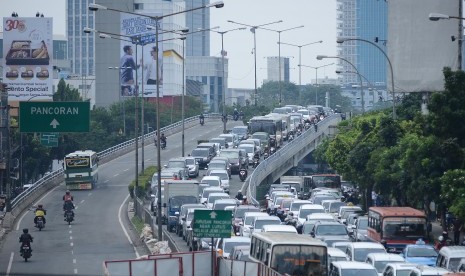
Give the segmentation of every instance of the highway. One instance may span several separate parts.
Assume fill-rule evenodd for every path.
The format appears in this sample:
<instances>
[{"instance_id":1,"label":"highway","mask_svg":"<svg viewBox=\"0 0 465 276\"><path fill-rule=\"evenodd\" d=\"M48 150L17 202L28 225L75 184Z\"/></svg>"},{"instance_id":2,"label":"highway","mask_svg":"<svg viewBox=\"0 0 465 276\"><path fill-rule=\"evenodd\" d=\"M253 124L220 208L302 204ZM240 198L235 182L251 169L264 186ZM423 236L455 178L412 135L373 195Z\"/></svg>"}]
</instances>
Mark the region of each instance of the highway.
<instances>
[{"instance_id":1,"label":"highway","mask_svg":"<svg viewBox=\"0 0 465 276\"><path fill-rule=\"evenodd\" d=\"M103 260L131 259L137 257L137 252L129 237L126 214L127 208L125 203L128 198L128 185L134 178L135 157L134 151L100 166L99 171L99 185L96 189L88 191L72 191L76 208L76 219L70 226L64 221L62 207L62 197L66 189L63 183L46 194L38 201L44 205L47 212L47 225L40 233L33 225L33 211L26 212L19 218L15 227L6 237L0 250L0 275L102 275L103 270L102 266ZM199 125L185 130L186 145L185 150L186 156L196 146L197 141L215 137L222 133L223 126L221 121L217 120L213 121L207 120L203 128ZM25 227L29 229L34 239L32 257L26 264L19 254L19 237ZM170 158L181 156L181 133L168 136L167 149L162 151L162 165L167 163ZM151 143L145 146L145 166L155 165L156 161L155 146ZM241 185L236 174L231 185L231 194L235 194ZM228 121L228 129L242 123Z\"/></svg>"}]
</instances>

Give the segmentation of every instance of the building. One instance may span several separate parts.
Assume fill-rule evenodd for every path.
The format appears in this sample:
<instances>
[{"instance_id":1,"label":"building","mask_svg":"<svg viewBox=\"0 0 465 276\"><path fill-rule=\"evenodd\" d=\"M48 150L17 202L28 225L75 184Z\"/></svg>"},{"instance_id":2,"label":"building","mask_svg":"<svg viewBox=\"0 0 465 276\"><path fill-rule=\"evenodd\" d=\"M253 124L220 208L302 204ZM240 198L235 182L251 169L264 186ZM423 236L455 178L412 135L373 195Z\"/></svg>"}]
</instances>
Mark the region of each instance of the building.
<instances>
[{"instance_id":1,"label":"building","mask_svg":"<svg viewBox=\"0 0 465 276\"><path fill-rule=\"evenodd\" d=\"M186 42L186 57L195 56L210 56L210 34L209 30L204 32L200 32L190 35ZM186 13L185 15L186 23L186 27L188 27L191 32L202 29L210 29L210 9L201 9ZM191 0L187 1L181 0L176 0L174 1L185 2L186 10L207 5L214 1L206 0Z\"/></svg>"},{"instance_id":2,"label":"building","mask_svg":"<svg viewBox=\"0 0 465 276\"><path fill-rule=\"evenodd\" d=\"M290 73L289 58L287 57L267 57L267 78L264 82L274 81L279 82L279 81L288 82L290 81ZM280 76L281 73L281 78Z\"/></svg>"},{"instance_id":3,"label":"building","mask_svg":"<svg viewBox=\"0 0 465 276\"><path fill-rule=\"evenodd\" d=\"M248 104L246 103L253 104L252 100L255 90L253 89L233 88L230 88L227 90L226 97L226 105L232 105L236 104L242 106L244 106Z\"/></svg>"},{"instance_id":4,"label":"building","mask_svg":"<svg viewBox=\"0 0 465 276\"><path fill-rule=\"evenodd\" d=\"M360 0L337 0L337 11L338 9L337 21L338 37L345 38L358 38L367 40L376 43L383 51L387 52L386 46L388 45L387 38L387 15L388 3L384 1ZM338 45L338 56L347 59L356 66L360 74L364 76L371 82L386 83L386 76L387 62L385 57L381 51L368 43L360 41L347 41ZM351 73L342 73L342 81L345 85L358 83L358 75ZM343 72L354 71L351 65L342 60L338 60L338 70Z\"/></svg>"}]
</instances>

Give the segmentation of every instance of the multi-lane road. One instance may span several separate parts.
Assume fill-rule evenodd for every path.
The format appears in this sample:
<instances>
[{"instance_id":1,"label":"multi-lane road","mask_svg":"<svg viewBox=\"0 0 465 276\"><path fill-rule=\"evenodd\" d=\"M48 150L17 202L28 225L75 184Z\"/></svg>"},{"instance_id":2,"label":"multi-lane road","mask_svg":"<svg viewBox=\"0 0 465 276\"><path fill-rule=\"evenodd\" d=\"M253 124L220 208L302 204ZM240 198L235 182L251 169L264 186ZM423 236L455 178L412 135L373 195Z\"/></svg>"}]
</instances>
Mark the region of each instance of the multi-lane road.
<instances>
[{"instance_id":1,"label":"multi-lane road","mask_svg":"<svg viewBox=\"0 0 465 276\"><path fill-rule=\"evenodd\" d=\"M0 249L0 275L102 275L103 270L102 266L103 260L131 259L137 257L139 251L136 245L132 244L130 237L131 233L126 216L126 201L128 197L128 185L134 178L135 173L134 168L135 162L134 151L122 156L100 166L99 171L99 187L89 191L72 191L76 208L76 219L70 226L64 221L62 209L62 196L66 189L63 183L43 196L38 202L42 203L47 211L47 223L45 228L40 232L33 227L33 212L29 211L20 216L14 228L5 238ZM218 120L213 121L207 120L204 126L199 125L185 130L186 145L185 150L187 155L197 144L197 140L203 140L215 137L222 133L222 122ZM29 228L30 232L34 238L32 257L26 264L20 256L19 251L20 244L18 240L23 228ZM161 160L164 165L171 158L181 156L181 133L168 136L167 149L162 151ZM145 147L145 166L156 164L155 146L151 143ZM231 184L231 196L236 193L242 184L235 175ZM228 129L240 122L228 122Z\"/></svg>"}]
</instances>

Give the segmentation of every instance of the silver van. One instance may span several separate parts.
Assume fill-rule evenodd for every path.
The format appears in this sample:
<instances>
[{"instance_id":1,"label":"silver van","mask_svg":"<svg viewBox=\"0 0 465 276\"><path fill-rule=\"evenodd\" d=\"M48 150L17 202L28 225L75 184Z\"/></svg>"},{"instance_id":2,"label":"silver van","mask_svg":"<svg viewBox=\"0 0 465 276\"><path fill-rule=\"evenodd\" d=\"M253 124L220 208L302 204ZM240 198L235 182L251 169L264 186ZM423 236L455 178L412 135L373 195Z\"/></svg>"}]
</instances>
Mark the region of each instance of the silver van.
<instances>
[{"instance_id":1,"label":"silver van","mask_svg":"<svg viewBox=\"0 0 465 276\"><path fill-rule=\"evenodd\" d=\"M441 248L437 257L436 264L437 267L441 267L454 272L457 272L459 265L460 261L464 258L465 258L465 246L446 246Z\"/></svg>"}]
</instances>

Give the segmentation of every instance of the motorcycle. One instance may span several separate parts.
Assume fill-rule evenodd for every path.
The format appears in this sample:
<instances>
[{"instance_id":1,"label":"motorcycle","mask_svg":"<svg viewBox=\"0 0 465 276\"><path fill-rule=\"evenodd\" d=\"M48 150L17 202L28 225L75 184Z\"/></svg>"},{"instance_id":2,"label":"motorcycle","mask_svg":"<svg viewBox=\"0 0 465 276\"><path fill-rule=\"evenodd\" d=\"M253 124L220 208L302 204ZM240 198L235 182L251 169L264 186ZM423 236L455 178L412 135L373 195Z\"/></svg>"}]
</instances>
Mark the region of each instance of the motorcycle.
<instances>
[{"instance_id":1,"label":"motorcycle","mask_svg":"<svg viewBox=\"0 0 465 276\"><path fill-rule=\"evenodd\" d=\"M31 258L32 254L32 249L31 251L30 245L26 244L23 244L21 247L21 255L24 259L26 263L28 259Z\"/></svg>"},{"instance_id":2,"label":"motorcycle","mask_svg":"<svg viewBox=\"0 0 465 276\"><path fill-rule=\"evenodd\" d=\"M253 165L251 166L255 169L259 164L260 163L258 158L254 158L253 161Z\"/></svg>"},{"instance_id":3,"label":"motorcycle","mask_svg":"<svg viewBox=\"0 0 465 276\"><path fill-rule=\"evenodd\" d=\"M270 150L270 155L273 155L276 151L275 147L271 147Z\"/></svg>"},{"instance_id":4,"label":"motorcycle","mask_svg":"<svg viewBox=\"0 0 465 276\"><path fill-rule=\"evenodd\" d=\"M202 118L200 118L200 125L203 126L204 124L204 119Z\"/></svg>"},{"instance_id":5,"label":"motorcycle","mask_svg":"<svg viewBox=\"0 0 465 276\"><path fill-rule=\"evenodd\" d=\"M240 169L239 173L239 177L242 182L244 182L246 180L247 176L247 170L245 168L241 168L243 169Z\"/></svg>"},{"instance_id":6,"label":"motorcycle","mask_svg":"<svg viewBox=\"0 0 465 276\"><path fill-rule=\"evenodd\" d=\"M69 210L68 210L66 211L65 212L65 221L68 222L69 226L70 224L74 219L74 215L73 211Z\"/></svg>"},{"instance_id":7,"label":"motorcycle","mask_svg":"<svg viewBox=\"0 0 465 276\"><path fill-rule=\"evenodd\" d=\"M41 229L44 228L44 222L42 217L37 217L37 222L36 226L39 230L39 231L43 230Z\"/></svg>"},{"instance_id":8,"label":"motorcycle","mask_svg":"<svg viewBox=\"0 0 465 276\"><path fill-rule=\"evenodd\" d=\"M233 120L236 121L238 121L239 117L239 115L238 114L234 114L233 116Z\"/></svg>"},{"instance_id":9,"label":"motorcycle","mask_svg":"<svg viewBox=\"0 0 465 276\"><path fill-rule=\"evenodd\" d=\"M161 141L160 144L161 149L165 149L166 147L166 141Z\"/></svg>"},{"instance_id":10,"label":"motorcycle","mask_svg":"<svg viewBox=\"0 0 465 276\"><path fill-rule=\"evenodd\" d=\"M267 152L265 152L263 156L264 156L264 159L268 158L268 156L269 156Z\"/></svg>"}]
</instances>

